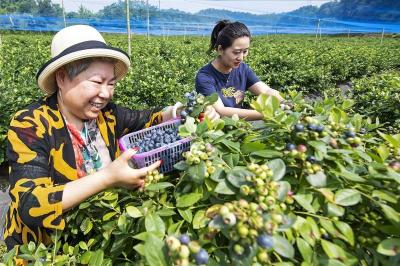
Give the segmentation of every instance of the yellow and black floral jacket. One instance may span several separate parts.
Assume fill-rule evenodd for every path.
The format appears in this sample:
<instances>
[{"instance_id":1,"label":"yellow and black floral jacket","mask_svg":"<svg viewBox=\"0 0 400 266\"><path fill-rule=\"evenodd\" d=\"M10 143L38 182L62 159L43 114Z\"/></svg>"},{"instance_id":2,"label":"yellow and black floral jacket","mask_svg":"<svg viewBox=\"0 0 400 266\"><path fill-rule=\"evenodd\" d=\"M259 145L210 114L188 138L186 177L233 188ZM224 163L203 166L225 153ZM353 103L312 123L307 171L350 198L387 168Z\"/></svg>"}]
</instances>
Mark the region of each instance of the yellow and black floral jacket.
<instances>
[{"instance_id":1,"label":"yellow and black floral jacket","mask_svg":"<svg viewBox=\"0 0 400 266\"><path fill-rule=\"evenodd\" d=\"M16 245L27 243L31 241L49 244L51 232L56 229L63 230L65 226L62 210L62 196L64 187L67 182L77 179L77 173L74 153L72 143L64 120L58 108L56 93L16 113L11 122L8 134L8 142L7 155L10 168L9 178L11 203L6 218L4 237L8 250L12 249ZM162 120L160 108L144 111L134 111L109 103L102 111L97 119L97 125L109 151L112 160L119 156L120 152L117 141L120 137L129 132L136 131L154 124L158 123Z\"/></svg>"}]
</instances>

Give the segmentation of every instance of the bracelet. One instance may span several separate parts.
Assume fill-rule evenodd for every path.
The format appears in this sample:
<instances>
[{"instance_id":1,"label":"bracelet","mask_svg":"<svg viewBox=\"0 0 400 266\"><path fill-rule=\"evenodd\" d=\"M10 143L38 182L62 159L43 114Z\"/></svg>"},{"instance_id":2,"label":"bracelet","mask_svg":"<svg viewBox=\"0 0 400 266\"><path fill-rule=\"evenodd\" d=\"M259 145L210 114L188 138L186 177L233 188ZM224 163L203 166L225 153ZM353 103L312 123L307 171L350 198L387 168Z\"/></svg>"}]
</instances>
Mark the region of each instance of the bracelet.
<instances>
[{"instance_id":1,"label":"bracelet","mask_svg":"<svg viewBox=\"0 0 400 266\"><path fill-rule=\"evenodd\" d=\"M181 102L177 102L172 108L172 115L173 119L176 119L177 117L177 109L184 106L183 105Z\"/></svg>"}]
</instances>

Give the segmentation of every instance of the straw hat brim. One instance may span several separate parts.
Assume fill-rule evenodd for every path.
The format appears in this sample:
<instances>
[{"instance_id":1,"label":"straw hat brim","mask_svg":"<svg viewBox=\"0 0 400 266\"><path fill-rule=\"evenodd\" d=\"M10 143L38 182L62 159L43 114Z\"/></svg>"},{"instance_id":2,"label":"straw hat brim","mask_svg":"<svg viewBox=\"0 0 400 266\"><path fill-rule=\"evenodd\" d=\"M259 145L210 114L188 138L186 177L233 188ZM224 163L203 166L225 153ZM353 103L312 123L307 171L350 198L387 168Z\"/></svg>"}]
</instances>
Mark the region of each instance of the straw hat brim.
<instances>
[{"instance_id":1,"label":"straw hat brim","mask_svg":"<svg viewBox=\"0 0 400 266\"><path fill-rule=\"evenodd\" d=\"M95 48L80 50L61 55L58 57L53 58L44 64L37 74L37 81L39 86L47 95L51 95L57 90L57 86L55 78L55 72L61 67L71 62L81 59L85 58L102 57L112 58L117 60L115 67L115 73L117 80L122 79L127 73L129 69L130 63L129 57L126 53L119 49L107 46L99 48Z\"/></svg>"}]
</instances>

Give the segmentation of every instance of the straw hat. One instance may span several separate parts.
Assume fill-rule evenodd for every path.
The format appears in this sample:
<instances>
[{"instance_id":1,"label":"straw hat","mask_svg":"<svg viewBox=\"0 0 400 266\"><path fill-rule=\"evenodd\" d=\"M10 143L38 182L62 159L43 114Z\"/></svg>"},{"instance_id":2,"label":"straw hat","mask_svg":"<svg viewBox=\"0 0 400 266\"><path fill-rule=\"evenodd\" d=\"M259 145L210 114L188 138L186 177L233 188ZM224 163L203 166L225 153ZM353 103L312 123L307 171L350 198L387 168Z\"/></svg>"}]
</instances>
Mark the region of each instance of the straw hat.
<instances>
[{"instance_id":1,"label":"straw hat","mask_svg":"<svg viewBox=\"0 0 400 266\"><path fill-rule=\"evenodd\" d=\"M115 67L115 73L118 81L119 80L124 77L128 71L130 64L129 56L122 50L107 45L104 39L96 29L90 26L84 25L74 25L60 30L53 38L51 46L51 59L48 61L41 67L36 76L39 87L48 95L53 94L57 89L55 74L56 70L69 63L80 59L94 57L109 57L117 60Z\"/></svg>"}]
</instances>

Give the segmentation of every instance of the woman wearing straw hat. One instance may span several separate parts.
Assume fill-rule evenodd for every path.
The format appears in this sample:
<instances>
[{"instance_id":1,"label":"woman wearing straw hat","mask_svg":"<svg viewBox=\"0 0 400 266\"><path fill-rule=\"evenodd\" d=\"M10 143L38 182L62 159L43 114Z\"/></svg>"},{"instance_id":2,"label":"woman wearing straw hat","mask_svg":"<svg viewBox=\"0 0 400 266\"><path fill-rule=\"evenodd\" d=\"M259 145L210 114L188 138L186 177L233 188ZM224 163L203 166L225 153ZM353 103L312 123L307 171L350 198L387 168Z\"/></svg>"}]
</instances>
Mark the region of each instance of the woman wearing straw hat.
<instances>
[{"instance_id":1,"label":"woman wearing straw hat","mask_svg":"<svg viewBox=\"0 0 400 266\"><path fill-rule=\"evenodd\" d=\"M215 51L219 54L215 59L201 68L196 75L196 91L206 96L217 92L220 98L213 106L221 116L231 116L235 114L242 118L253 120L262 119L262 115L254 110L243 109L242 105L246 90L248 90L256 95L262 94L272 95L276 97L281 101L283 100L278 91L271 88L259 79L247 64L243 62L249 51L251 34L246 25L240 22L231 22L227 20L218 21L212 32L209 52Z\"/></svg>"},{"instance_id":2,"label":"woman wearing straw hat","mask_svg":"<svg viewBox=\"0 0 400 266\"><path fill-rule=\"evenodd\" d=\"M16 113L10 124L7 154L10 167L10 196L12 200L7 216L4 236L8 249L30 241L48 243L50 233L56 229L64 229L65 223L63 214L89 197L107 188L114 187L137 188L143 186L145 173L160 166L161 161L144 168L135 170L129 166L128 161L134 154L135 150L129 150L120 155L117 140L124 134L176 117L176 107L158 108L142 111L135 111L121 107L110 102L116 82L124 77L130 65L130 58L121 50L108 46L98 31L90 26L77 25L62 29L54 36L51 46L51 60L44 64L37 74L38 85L47 94L46 98ZM212 120L220 117L211 107L206 114Z\"/></svg>"}]
</instances>

